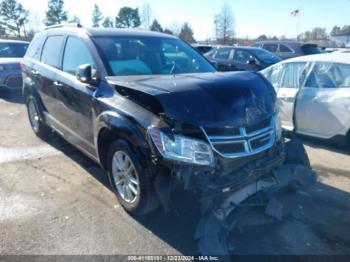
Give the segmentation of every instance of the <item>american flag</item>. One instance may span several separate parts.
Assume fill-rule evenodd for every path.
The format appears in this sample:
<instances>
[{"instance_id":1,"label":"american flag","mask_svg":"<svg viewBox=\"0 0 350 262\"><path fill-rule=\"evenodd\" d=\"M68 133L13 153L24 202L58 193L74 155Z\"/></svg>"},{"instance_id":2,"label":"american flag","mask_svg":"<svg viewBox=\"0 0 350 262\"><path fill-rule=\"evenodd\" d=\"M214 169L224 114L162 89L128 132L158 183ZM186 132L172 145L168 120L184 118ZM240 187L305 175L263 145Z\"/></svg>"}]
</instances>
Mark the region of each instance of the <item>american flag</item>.
<instances>
[{"instance_id":1,"label":"american flag","mask_svg":"<svg viewBox=\"0 0 350 262\"><path fill-rule=\"evenodd\" d=\"M299 15L300 12L298 8L297 10L295 10L291 12L291 16L295 17Z\"/></svg>"}]
</instances>

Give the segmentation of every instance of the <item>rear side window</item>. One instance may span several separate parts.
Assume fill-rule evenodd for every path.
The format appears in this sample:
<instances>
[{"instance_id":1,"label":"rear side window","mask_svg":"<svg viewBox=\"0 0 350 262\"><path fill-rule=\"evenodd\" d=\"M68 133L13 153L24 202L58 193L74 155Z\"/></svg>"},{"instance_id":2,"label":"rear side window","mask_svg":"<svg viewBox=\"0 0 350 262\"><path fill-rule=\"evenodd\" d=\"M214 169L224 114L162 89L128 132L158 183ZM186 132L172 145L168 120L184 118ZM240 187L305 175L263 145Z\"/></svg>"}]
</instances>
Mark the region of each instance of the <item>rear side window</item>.
<instances>
[{"instance_id":1,"label":"rear side window","mask_svg":"<svg viewBox=\"0 0 350 262\"><path fill-rule=\"evenodd\" d=\"M53 67L59 68L59 63L60 57L59 57L62 45L63 40L63 36L49 36L46 40L43 48L41 58L41 62L42 62Z\"/></svg>"},{"instance_id":2,"label":"rear side window","mask_svg":"<svg viewBox=\"0 0 350 262\"><path fill-rule=\"evenodd\" d=\"M205 53L210 52L208 51L212 50L212 47L210 46L200 46L196 47L197 50L204 54Z\"/></svg>"},{"instance_id":3,"label":"rear side window","mask_svg":"<svg viewBox=\"0 0 350 262\"><path fill-rule=\"evenodd\" d=\"M301 47L302 50L305 55L318 54L322 53L321 49L316 45L310 44L306 44Z\"/></svg>"},{"instance_id":4,"label":"rear side window","mask_svg":"<svg viewBox=\"0 0 350 262\"><path fill-rule=\"evenodd\" d=\"M284 45L280 45L280 52L285 53L292 53L293 51L288 47Z\"/></svg>"},{"instance_id":5,"label":"rear side window","mask_svg":"<svg viewBox=\"0 0 350 262\"><path fill-rule=\"evenodd\" d=\"M321 88L350 88L350 65L337 63L317 62L313 68L308 78L306 83L306 87Z\"/></svg>"},{"instance_id":6,"label":"rear side window","mask_svg":"<svg viewBox=\"0 0 350 262\"><path fill-rule=\"evenodd\" d=\"M277 52L278 45L276 44L265 44L264 43L263 48L269 51L274 53Z\"/></svg>"},{"instance_id":7,"label":"rear side window","mask_svg":"<svg viewBox=\"0 0 350 262\"><path fill-rule=\"evenodd\" d=\"M33 39L27 50L26 55L27 56L36 60L39 60L40 58L41 49L43 41L43 39L42 37L38 37L34 39Z\"/></svg>"},{"instance_id":8,"label":"rear side window","mask_svg":"<svg viewBox=\"0 0 350 262\"><path fill-rule=\"evenodd\" d=\"M215 55L215 58L220 59L229 59L230 54L231 50L230 48L220 48Z\"/></svg>"},{"instance_id":9,"label":"rear side window","mask_svg":"<svg viewBox=\"0 0 350 262\"><path fill-rule=\"evenodd\" d=\"M62 70L70 74L75 75L77 67L84 64L89 64L93 67L94 65L92 56L89 49L85 43L80 39L76 37L68 37L66 44L64 53L63 60Z\"/></svg>"}]
</instances>

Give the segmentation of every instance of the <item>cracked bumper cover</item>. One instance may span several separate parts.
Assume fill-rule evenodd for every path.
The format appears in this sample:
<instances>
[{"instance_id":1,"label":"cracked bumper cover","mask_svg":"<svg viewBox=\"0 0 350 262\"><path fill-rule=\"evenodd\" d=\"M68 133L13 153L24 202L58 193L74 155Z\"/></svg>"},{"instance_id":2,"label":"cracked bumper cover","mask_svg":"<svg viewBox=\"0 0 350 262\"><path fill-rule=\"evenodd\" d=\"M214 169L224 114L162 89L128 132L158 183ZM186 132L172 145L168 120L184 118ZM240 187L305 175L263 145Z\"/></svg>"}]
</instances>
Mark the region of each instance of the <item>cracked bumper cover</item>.
<instances>
[{"instance_id":1,"label":"cracked bumper cover","mask_svg":"<svg viewBox=\"0 0 350 262\"><path fill-rule=\"evenodd\" d=\"M316 175L308 165L308 159L304 149L299 141L289 141L286 146L286 152L283 164L260 176L256 180L246 184L237 190L232 190L228 193L222 194L220 201L208 203L202 203L205 207L200 221L197 227L195 238L198 242L200 252L203 254L208 254L227 255L232 248L227 241L229 233L238 221L234 218L232 221L232 213L243 201L260 193L264 195L270 200L267 204L266 211L268 215L273 216L278 219L282 219L282 208L278 202L278 193L282 192L284 188L291 186L297 189L303 188L313 184L316 180Z\"/></svg>"}]
</instances>

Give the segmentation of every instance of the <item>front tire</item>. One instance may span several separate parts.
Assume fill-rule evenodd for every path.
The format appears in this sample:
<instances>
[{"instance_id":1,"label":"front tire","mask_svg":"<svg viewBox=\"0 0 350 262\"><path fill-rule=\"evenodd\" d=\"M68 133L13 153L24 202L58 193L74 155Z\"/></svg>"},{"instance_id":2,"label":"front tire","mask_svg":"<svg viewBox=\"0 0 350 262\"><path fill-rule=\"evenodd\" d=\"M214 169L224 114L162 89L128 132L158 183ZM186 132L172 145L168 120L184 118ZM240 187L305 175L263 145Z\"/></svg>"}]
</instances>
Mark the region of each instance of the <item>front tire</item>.
<instances>
[{"instance_id":1,"label":"front tire","mask_svg":"<svg viewBox=\"0 0 350 262\"><path fill-rule=\"evenodd\" d=\"M107 166L110 183L122 207L128 212L134 215L141 215L149 213L159 206L159 201L154 186L153 179L153 175L149 168L141 168L141 164L139 160L139 154L130 148L127 142L123 140L118 140L110 145L108 152Z\"/></svg>"},{"instance_id":2,"label":"front tire","mask_svg":"<svg viewBox=\"0 0 350 262\"><path fill-rule=\"evenodd\" d=\"M33 96L29 96L26 100L27 110L29 121L32 128L32 129L37 136L41 138L45 138L49 135L50 130L41 117L40 114L36 100Z\"/></svg>"}]
</instances>

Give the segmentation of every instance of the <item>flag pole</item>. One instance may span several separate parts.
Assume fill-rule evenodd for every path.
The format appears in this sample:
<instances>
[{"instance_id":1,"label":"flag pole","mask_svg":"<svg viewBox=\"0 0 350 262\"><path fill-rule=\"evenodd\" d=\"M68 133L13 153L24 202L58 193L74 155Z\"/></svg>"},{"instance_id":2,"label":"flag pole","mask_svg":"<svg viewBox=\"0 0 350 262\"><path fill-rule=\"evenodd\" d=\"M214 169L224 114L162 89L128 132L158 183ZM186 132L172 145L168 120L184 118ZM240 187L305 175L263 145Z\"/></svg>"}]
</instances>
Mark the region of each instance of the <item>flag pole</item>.
<instances>
[{"instance_id":1,"label":"flag pole","mask_svg":"<svg viewBox=\"0 0 350 262\"><path fill-rule=\"evenodd\" d=\"M299 40L300 26L301 9L300 6L298 10L297 21L297 33L296 38L297 42Z\"/></svg>"}]
</instances>

